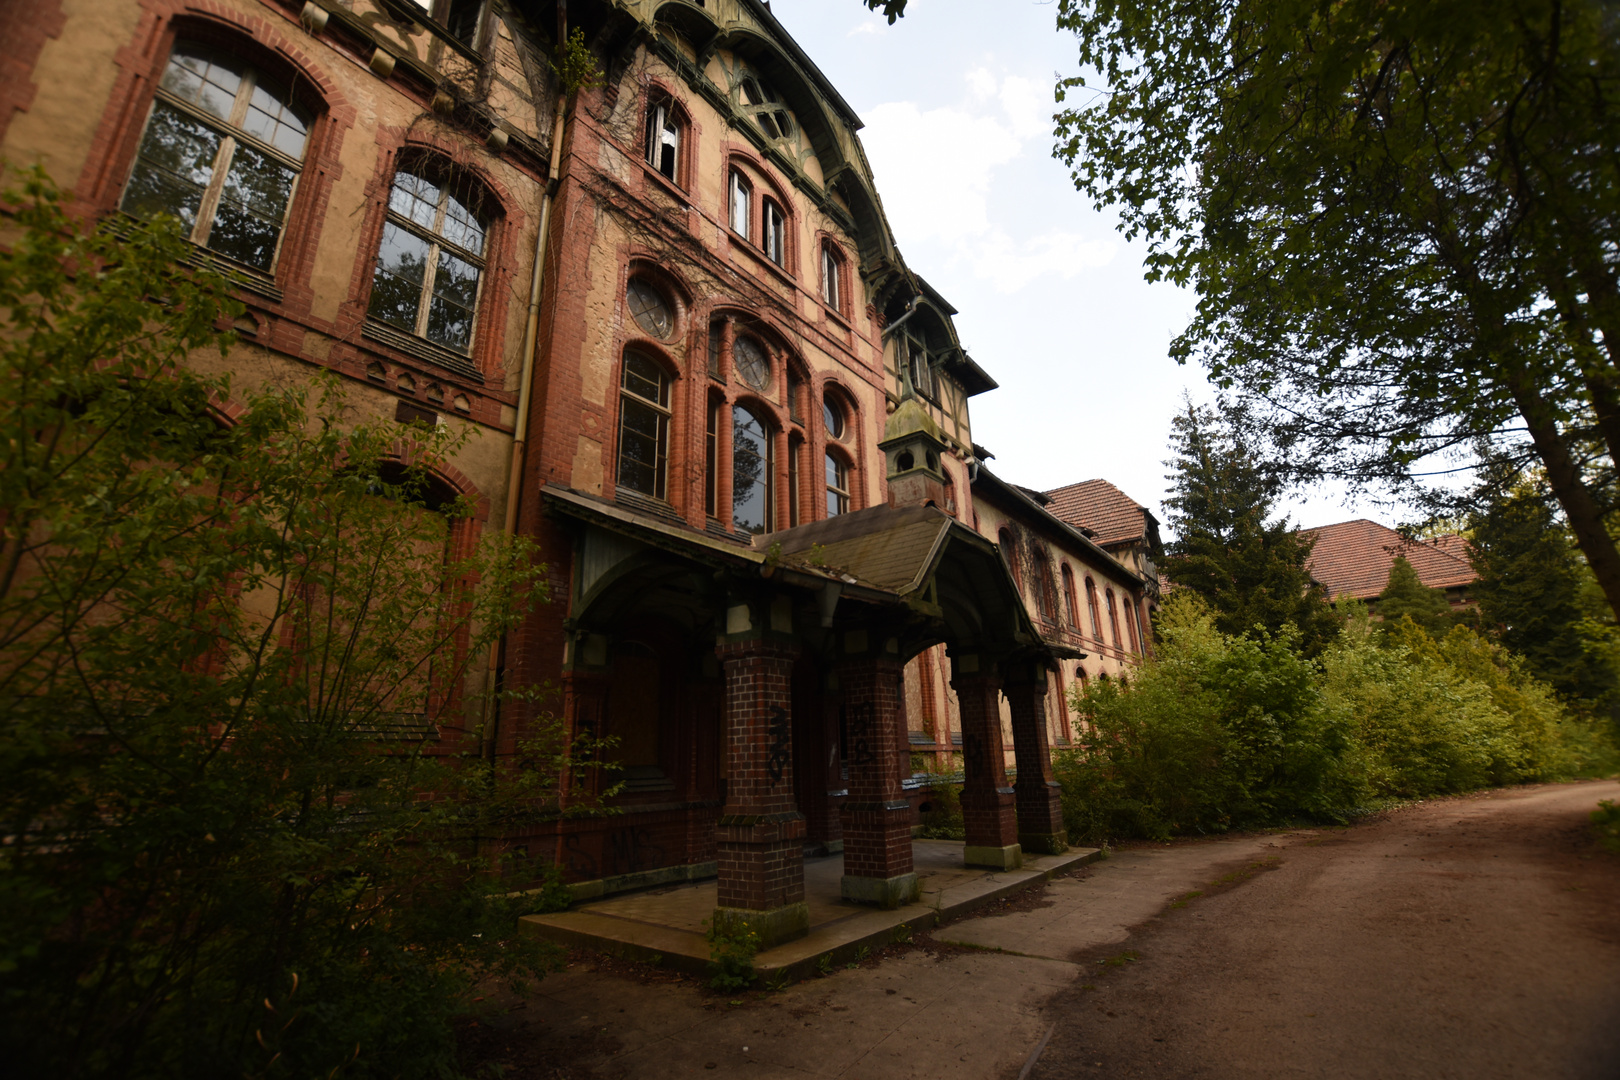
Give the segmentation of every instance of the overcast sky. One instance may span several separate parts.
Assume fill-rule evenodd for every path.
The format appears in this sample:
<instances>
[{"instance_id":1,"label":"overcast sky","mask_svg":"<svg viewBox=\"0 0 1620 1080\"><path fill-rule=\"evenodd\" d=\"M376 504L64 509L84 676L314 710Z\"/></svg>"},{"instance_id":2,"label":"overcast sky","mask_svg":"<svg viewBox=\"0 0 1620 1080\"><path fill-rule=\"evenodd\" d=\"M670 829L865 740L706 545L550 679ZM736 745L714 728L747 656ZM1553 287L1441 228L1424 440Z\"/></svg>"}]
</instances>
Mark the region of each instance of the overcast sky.
<instances>
[{"instance_id":1,"label":"overcast sky","mask_svg":"<svg viewBox=\"0 0 1620 1080\"><path fill-rule=\"evenodd\" d=\"M857 0L773 0L773 12L863 119L862 137L888 217L906 261L960 311L955 322L964 345L1001 387L972 400L974 439L997 455L989 466L1004 480L1043 490L1100 475L1160 516L1170 421L1186 391L1198 402L1212 397L1201 372L1170 361L1167 348L1193 311L1190 292L1142 281L1142 246L1124 242L1111 215L1100 214L1073 188L1063 165L1051 157L1054 80L1077 69L1073 36L1055 29L1056 4L1016 0L909 0L906 16L892 27ZM1307 493L1286 508L1295 524L1314 526L1361 516L1397 522L1371 505L1347 506L1335 495Z\"/></svg>"}]
</instances>

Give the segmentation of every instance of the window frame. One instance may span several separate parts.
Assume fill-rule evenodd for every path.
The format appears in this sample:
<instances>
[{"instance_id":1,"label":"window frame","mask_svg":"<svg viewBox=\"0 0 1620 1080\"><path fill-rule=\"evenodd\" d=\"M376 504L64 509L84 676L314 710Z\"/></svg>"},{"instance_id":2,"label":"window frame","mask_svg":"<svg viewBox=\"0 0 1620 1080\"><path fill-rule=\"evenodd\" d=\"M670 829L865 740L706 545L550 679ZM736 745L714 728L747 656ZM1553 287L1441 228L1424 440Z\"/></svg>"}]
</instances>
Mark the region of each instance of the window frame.
<instances>
[{"instance_id":1,"label":"window frame","mask_svg":"<svg viewBox=\"0 0 1620 1080\"><path fill-rule=\"evenodd\" d=\"M1060 572L1064 590L1065 610L1068 626L1078 632L1081 628L1080 613L1073 572L1068 562L1062 562Z\"/></svg>"},{"instance_id":2,"label":"window frame","mask_svg":"<svg viewBox=\"0 0 1620 1080\"><path fill-rule=\"evenodd\" d=\"M395 163L384 197L382 225L377 237L369 291L366 300L366 318L407 334L417 340L470 361L480 341L479 325L491 268L495 229L499 218L499 202L481 180L435 154L403 154ZM377 277L381 270L382 248L389 224L427 243L429 251L418 296L415 328L408 330L374 313ZM439 268L439 257L446 253L476 268L479 278L469 311L469 335L465 346L450 345L428 336L424 331L430 314ZM432 231L394 209L392 198L402 176L411 176L439 187ZM481 227L482 251L475 253L450 240L441 231L452 199L467 209ZM467 192L486 199L490 209L481 221L466 203L474 200Z\"/></svg>"},{"instance_id":3,"label":"window frame","mask_svg":"<svg viewBox=\"0 0 1620 1080\"><path fill-rule=\"evenodd\" d=\"M761 232L761 250L772 263L785 270L788 265L788 219L785 211L776 200L767 195L760 198Z\"/></svg>"},{"instance_id":4,"label":"window frame","mask_svg":"<svg viewBox=\"0 0 1620 1080\"><path fill-rule=\"evenodd\" d=\"M674 378L659 357L650 350L630 343L621 350L619 390L619 411L614 460L614 484L616 490L621 488L661 502L668 502L669 451L670 433L674 412L672 403ZM626 482L626 431L631 407L647 408L654 416L656 426L653 468L653 492L648 492ZM625 383L631 372L630 357L642 360L656 372L659 378L660 401L651 400ZM634 464L647 465L637 460Z\"/></svg>"},{"instance_id":5,"label":"window frame","mask_svg":"<svg viewBox=\"0 0 1620 1080\"><path fill-rule=\"evenodd\" d=\"M683 167L685 163L689 128L682 109L673 97L665 93L657 93L649 101L643 131L643 162L656 173L678 187L685 188ZM668 145L670 135L674 136L669 172L664 171L662 160L664 148Z\"/></svg>"},{"instance_id":6,"label":"window frame","mask_svg":"<svg viewBox=\"0 0 1620 1080\"><path fill-rule=\"evenodd\" d=\"M754 185L739 168L731 166L728 184L728 225L732 231L746 241L753 242L752 229Z\"/></svg>"},{"instance_id":7,"label":"window frame","mask_svg":"<svg viewBox=\"0 0 1620 1080\"><path fill-rule=\"evenodd\" d=\"M297 79L287 80L250 57L243 58L241 49L224 47L204 37L190 36L183 31L171 39L160 70L153 79L153 89L118 192L117 209L135 219L140 216L126 207L159 106L165 107L211 130L220 137L210 161L210 180L204 185L187 239L191 244L268 281L274 280L286 245L288 229L301 189L307 164L313 156L323 107L295 92ZM276 240L266 266L260 267L209 246L237 152L243 145L293 173L286 200L276 224ZM211 64L221 59L238 65L230 70L240 78L227 117L220 117L163 85L177 55L187 55ZM284 95L279 103L303 122L303 144L298 158L247 131L245 121L261 79L278 85ZM163 208L173 214L174 206Z\"/></svg>"},{"instance_id":8,"label":"window frame","mask_svg":"<svg viewBox=\"0 0 1620 1080\"><path fill-rule=\"evenodd\" d=\"M732 411L731 418L732 451L730 461L733 479L731 487L730 528L733 533L746 532L750 535L765 535L779 530L775 519L778 507L775 478L776 458L776 440L779 433L770 410L741 400L734 400L728 403ZM757 532L739 527L736 518L738 491L736 479L738 412L744 412L758 425L765 450L760 482L763 486L762 528Z\"/></svg>"},{"instance_id":9,"label":"window frame","mask_svg":"<svg viewBox=\"0 0 1620 1080\"><path fill-rule=\"evenodd\" d=\"M823 239L821 246L821 297L825 305L833 312L842 315L844 311L843 300L844 293L843 282L843 261L837 247L831 240Z\"/></svg>"},{"instance_id":10,"label":"window frame","mask_svg":"<svg viewBox=\"0 0 1620 1080\"><path fill-rule=\"evenodd\" d=\"M824 452L824 518L830 518L851 513L855 508L853 493L854 466L843 454L829 446ZM839 509L834 510L835 498L840 505ZM842 483L842 487L836 486L835 480Z\"/></svg>"},{"instance_id":11,"label":"window frame","mask_svg":"<svg viewBox=\"0 0 1620 1080\"><path fill-rule=\"evenodd\" d=\"M1085 586L1087 605L1091 622L1092 638L1100 644L1106 644L1103 638L1099 603L1097 591L1093 578L1088 574L1085 579Z\"/></svg>"},{"instance_id":12,"label":"window frame","mask_svg":"<svg viewBox=\"0 0 1620 1080\"><path fill-rule=\"evenodd\" d=\"M1121 639L1117 606L1113 589L1109 586L1105 591L1105 601L1109 618L1109 624L1113 639L1113 644L1116 649L1123 650L1124 646Z\"/></svg>"}]
</instances>

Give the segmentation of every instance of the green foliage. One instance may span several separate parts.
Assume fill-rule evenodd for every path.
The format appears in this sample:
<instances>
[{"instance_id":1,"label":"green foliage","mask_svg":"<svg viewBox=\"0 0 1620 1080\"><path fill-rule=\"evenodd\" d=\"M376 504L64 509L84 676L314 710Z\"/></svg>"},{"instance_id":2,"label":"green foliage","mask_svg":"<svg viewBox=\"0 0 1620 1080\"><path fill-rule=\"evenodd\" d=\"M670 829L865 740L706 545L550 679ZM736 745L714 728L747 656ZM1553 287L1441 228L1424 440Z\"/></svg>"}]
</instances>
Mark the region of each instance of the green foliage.
<instances>
[{"instance_id":1,"label":"green foliage","mask_svg":"<svg viewBox=\"0 0 1620 1080\"><path fill-rule=\"evenodd\" d=\"M1377 612L1387 626L1397 626L1402 618L1408 619L1435 638L1443 637L1457 621L1452 615L1449 602L1442 591L1425 586L1406 557L1397 557L1392 564L1386 586L1377 599Z\"/></svg>"},{"instance_id":2,"label":"green foliage","mask_svg":"<svg viewBox=\"0 0 1620 1080\"><path fill-rule=\"evenodd\" d=\"M873 11L880 11L886 16L888 24L892 25L903 16L908 0L864 0L867 7Z\"/></svg>"},{"instance_id":3,"label":"green foliage","mask_svg":"<svg viewBox=\"0 0 1620 1080\"><path fill-rule=\"evenodd\" d=\"M1472 562L1480 578L1470 587L1485 623L1502 643L1520 656L1536 676L1568 696L1607 711L1620 703L1620 672L1609 614L1590 572L1544 497L1529 484L1523 484L1489 503L1472 520Z\"/></svg>"},{"instance_id":4,"label":"green foliage","mask_svg":"<svg viewBox=\"0 0 1620 1080\"><path fill-rule=\"evenodd\" d=\"M965 822L960 797L962 785L945 775L938 775L931 785L929 801L932 807L922 815L921 837L928 839L962 840L965 836Z\"/></svg>"},{"instance_id":5,"label":"green foliage","mask_svg":"<svg viewBox=\"0 0 1620 1080\"><path fill-rule=\"evenodd\" d=\"M1611 800L1602 800L1588 818L1601 846L1612 852L1620 854L1620 806Z\"/></svg>"},{"instance_id":6,"label":"green foliage","mask_svg":"<svg viewBox=\"0 0 1620 1080\"><path fill-rule=\"evenodd\" d=\"M557 58L552 63L553 71L558 75L565 97L571 97L580 90L600 85L603 75L595 57L587 45L583 29L575 26L559 50Z\"/></svg>"},{"instance_id":7,"label":"green foliage","mask_svg":"<svg viewBox=\"0 0 1620 1080\"><path fill-rule=\"evenodd\" d=\"M227 282L163 219L121 236L68 221L50 184L37 173L7 199L19 230L0 260L0 426L0 695L6 703L0 765L0 1042L19 1073L65 1077L446 1076L454 1069L450 1023L475 979L543 972L554 954L515 932L515 918L545 900L510 892L488 838L587 805L560 807L555 778L598 748L585 740L567 747L527 691L511 703L535 717L523 740L524 770L493 769L478 755L481 696L467 678L493 641L544 598L544 571L526 542L449 543L474 507L439 496L429 468L461 445L444 431L354 422L337 384L242 394L188 364L231 343L217 328L241 311ZM219 423L215 401L245 402L233 425Z\"/></svg>"},{"instance_id":8,"label":"green foliage","mask_svg":"<svg viewBox=\"0 0 1620 1080\"><path fill-rule=\"evenodd\" d=\"M1313 584L1306 566L1312 543L1292 528L1285 518L1269 521L1280 487L1277 477L1253 453L1254 434L1245 409L1225 403L1217 410L1190 405L1172 423L1172 494L1164 501L1176 540L1168 546L1162 567L1168 579L1200 596L1209 606L1217 629L1229 635L1246 634L1257 626L1274 635L1290 624L1295 627L1308 654L1317 655L1339 628L1321 587Z\"/></svg>"},{"instance_id":9,"label":"green foliage","mask_svg":"<svg viewBox=\"0 0 1620 1080\"><path fill-rule=\"evenodd\" d=\"M1160 610L1158 658L1141 668L1128 691L1100 681L1083 693L1076 691L1073 709L1085 721L1076 725L1075 748L1055 755L1055 771L1064 791L1065 820L1072 836L1093 841L1117 836L1167 837L1173 833L1258 825L1299 816L1334 818L1357 799L1357 788L1342 766L1349 739L1343 721L1322 708L1313 664L1298 653L1298 637L1292 630L1259 638L1231 637L1216 629L1212 612L1197 597L1178 590Z\"/></svg>"},{"instance_id":10,"label":"green foliage","mask_svg":"<svg viewBox=\"0 0 1620 1080\"><path fill-rule=\"evenodd\" d=\"M752 961L759 951L760 941L757 933L744 923L725 927L707 924L706 939L710 944L709 988L722 991L735 991L747 989L758 977Z\"/></svg>"},{"instance_id":11,"label":"green foliage","mask_svg":"<svg viewBox=\"0 0 1620 1080\"><path fill-rule=\"evenodd\" d=\"M1077 722L1075 748L1054 755L1070 835L1092 841L1131 836L1161 839L1173 834L1286 823L1295 820L1342 821L1381 800L1427 796L1493 785L1601 772L1618 764L1608 729L1573 715L1505 649L1460 626L1438 641L1406 617L1380 634L1358 604L1340 607L1347 624L1317 661L1304 657L1293 633L1232 637L1217 630L1212 613L1198 598L1178 590L1160 610L1158 655L1138 672L1130 689L1100 683L1073 697Z\"/></svg>"},{"instance_id":12,"label":"green foliage","mask_svg":"<svg viewBox=\"0 0 1620 1080\"><path fill-rule=\"evenodd\" d=\"M1293 448L1292 461L1303 475L1419 486L1429 456L1483 445L1491 452L1538 459L1612 608L1620 612L1620 552L1603 524L1603 490L1620 446L1620 303L1620 266L1612 257L1613 223L1620 212L1620 20L1604 0L1550 4L1520 0L1231 0L1211 5L1161 0L1060 0L1058 26L1075 33L1081 75L1060 82L1057 155L1097 206L1117 208L1122 232L1146 242L1148 276L1196 288L1197 314L1171 348L1176 359L1204 363L1218 382L1245 395Z\"/></svg>"}]
</instances>

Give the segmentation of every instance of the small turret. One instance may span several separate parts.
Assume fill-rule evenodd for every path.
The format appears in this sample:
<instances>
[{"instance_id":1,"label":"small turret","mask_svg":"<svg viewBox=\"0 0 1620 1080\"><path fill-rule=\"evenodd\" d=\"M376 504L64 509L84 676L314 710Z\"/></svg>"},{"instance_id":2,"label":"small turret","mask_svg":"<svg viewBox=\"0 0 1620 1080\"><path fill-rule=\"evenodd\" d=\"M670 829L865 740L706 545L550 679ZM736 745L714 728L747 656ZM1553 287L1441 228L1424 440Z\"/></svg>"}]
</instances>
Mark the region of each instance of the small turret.
<instances>
[{"instance_id":1,"label":"small turret","mask_svg":"<svg viewBox=\"0 0 1620 1080\"><path fill-rule=\"evenodd\" d=\"M947 449L937 425L917 398L907 392L886 422L884 439L877 445L886 455L889 504L895 506L918 505L930 502L943 508L946 503L947 479L942 467L942 457Z\"/></svg>"}]
</instances>

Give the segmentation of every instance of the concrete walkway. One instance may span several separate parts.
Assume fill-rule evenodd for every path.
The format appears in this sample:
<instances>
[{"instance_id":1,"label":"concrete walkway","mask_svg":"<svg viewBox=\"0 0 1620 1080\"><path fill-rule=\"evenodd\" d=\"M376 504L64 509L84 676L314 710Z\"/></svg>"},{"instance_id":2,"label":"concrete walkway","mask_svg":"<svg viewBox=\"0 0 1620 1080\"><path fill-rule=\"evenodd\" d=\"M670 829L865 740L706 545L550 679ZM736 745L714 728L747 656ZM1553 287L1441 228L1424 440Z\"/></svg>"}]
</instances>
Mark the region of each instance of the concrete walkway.
<instances>
[{"instance_id":1,"label":"concrete walkway","mask_svg":"<svg viewBox=\"0 0 1620 1080\"><path fill-rule=\"evenodd\" d=\"M920 902L887 912L842 900L840 892L843 856L835 855L805 860L805 880L811 932L804 938L761 952L754 965L766 982L807 977L824 965L844 965L871 951L935 926L941 920L958 917L1095 860L1100 850L1076 847L1063 855L1030 857L1018 871L998 872L963 867L962 842L921 840L913 842L913 858L922 893ZM703 975L711 957L704 924L716 907L716 883L712 880L656 889L579 905L566 912L524 917L522 931L569 946L588 948L623 958L651 962L675 970Z\"/></svg>"}]
</instances>

